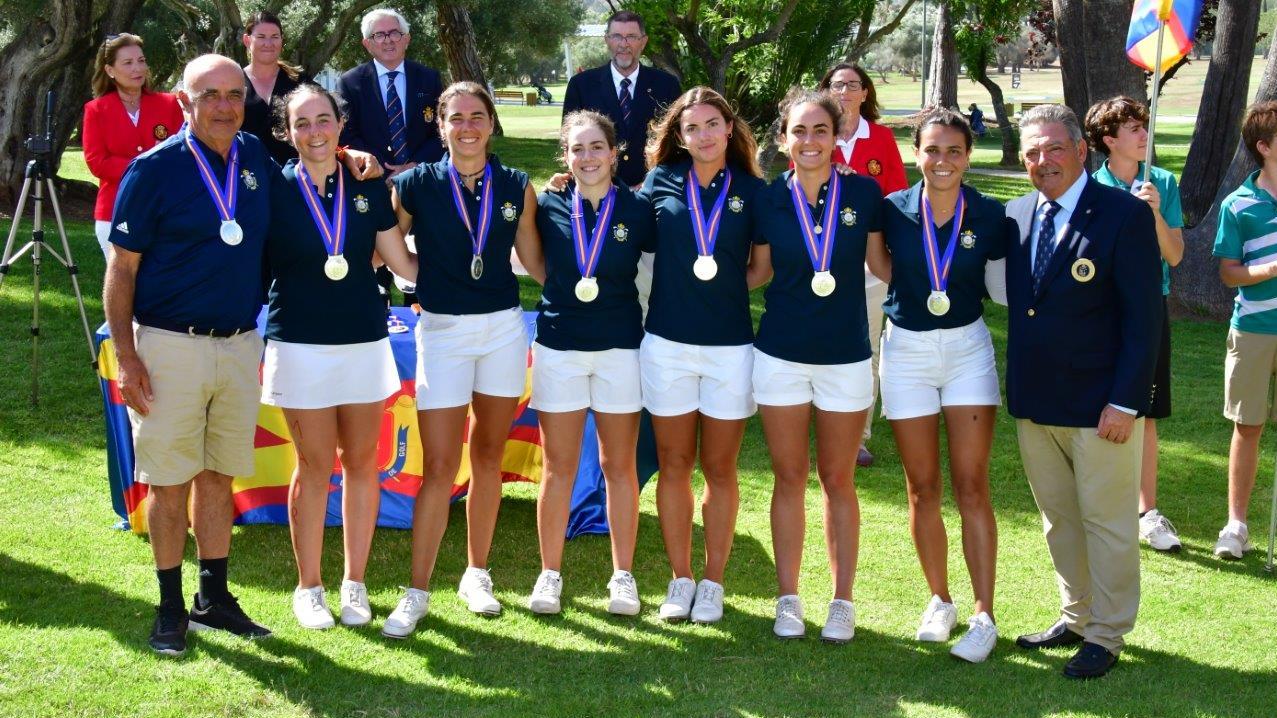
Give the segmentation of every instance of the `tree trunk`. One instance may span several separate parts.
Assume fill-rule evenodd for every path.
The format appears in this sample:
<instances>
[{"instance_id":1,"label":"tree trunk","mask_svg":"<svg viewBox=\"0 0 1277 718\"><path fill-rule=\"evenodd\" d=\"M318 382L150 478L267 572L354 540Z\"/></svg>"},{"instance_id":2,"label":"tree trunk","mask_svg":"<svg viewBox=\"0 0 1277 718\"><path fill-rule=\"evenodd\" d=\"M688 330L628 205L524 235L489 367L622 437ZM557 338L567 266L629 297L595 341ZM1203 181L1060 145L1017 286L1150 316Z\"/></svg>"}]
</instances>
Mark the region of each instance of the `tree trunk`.
<instances>
[{"instance_id":1,"label":"tree trunk","mask_svg":"<svg viewBox=\"0 0 1277 718\"><path fill-rule=\"evenodd\" d=\"M436 0L437 13L436 17L439 39L448 63L449 71L454 82L463 81L472 81L487 89L488 84L479 55L473 27L468 10L462 3L455 0ZM494 134L499 135L503 134L499 119L494 117Z\"/></svg>"},{"instance_id":2,"label":"tree trunk","mask_svg":"<svg viewBox=\"0 0 1277 718\"><path fill-rule=\"evenodd\" d=\"M366 11L384 0L357 0L333 19L333 0L319 0L317 14L296 38L290 36L286 45L292 47L292 61L313 76L321 72L351 32L358 34L358 23Z\"/></svg>"},{"instance_id":3,"label":"tree trunk","mask_svg":"<svg viewBox=\"0 0 1277 718\"><path fill-rule=\"evenodd\" d=\"M1218 225L1218 217L1222 200L1237 187L1256 166L1248 151L1238 142L1227 170L1215 191L1213 203L1202 221L1184 233L1185 253L1182 262L1172 270L1172 293L1175 298L1192 310L1216 316L1226 316L1230 311L1236 291L1223 285L1218 276L1218 262L1211 254ZM1277 32L1273 32L1268 47L1268 60L1255 98L1255 102L1277 100L1277 63L1273 59L1273 50L1277 45Z\"/></svg>"},{"instance_id":4,"label":"tree trunk","mask_svg":"<svg viewBox=\"0 0 1277 718\"><path fill-rule=\"evenodd\" d=\"M940 1L939 6L940 10L933 34L931 63L928 79L927 105L957 108L957 80L959 60L955 44L953 14L948 2Z\"/></svg>"},{"instance_id":5,"label":"tree trunk","mask_svg":"<svg viewBox=\"0 0 1277 718\"><path fill-rule=\"evenodd\" d=\"M244 29L239 7L235 0L217 0L214 2L216 13L216 20L219 28L217 36L213 44L213 51L233 59L241 66L247 64L247 54L241 38Z\"/></svg>"},{"instance_id":6,"label":"tree trunk","mask_svg":"<svg viewBox=\"0 0 1277 718\"><path fill-rule=\"evenodd\" d=\"M1186 225L1195 225L1208 212L1229 161L1238 143L1242 113L1248 97L1248 83L1253 60L1259 16L1259 5L1253 0L1222 0L1218 10L1214 47L1207 72L1192 139L1180 181L1182 205Z\"/></svg>"},{"instance_id":7,"label":"tree trunk","mask_svg":"<svg viewBox=\"0 0 1277 718\"><path fill-rule=\"evenodd\" d=\"M92 63L99 39L108 31L119 31L132 25L143 0L118 0L107 7L104 16L95 17L92 12L93 4L75 0L46 0L42 18L33 22L0 50L0 206L12 207L23 184L25 164L34 157L23 146L28 136L44 134L45 98L49 90L55 90L53 147L49 172L56 175L62 153L70 137L79 127L85 97L89 96Z\"/></svg>"},{"instance_id":8,"label":"tree trunk","mask_svg":"<svg viewBox=\"0 0 1277 718\"><path fill-rule=\"evenodd\" d=\"M1002 154L1000 165L1008 167L1013 167L1019 164L1017 138L1005 109L1004 97L1000 86L990 78L985 72L981 72L978 81L989 93L1001 134Z\"/></svg>"}]
</instances>

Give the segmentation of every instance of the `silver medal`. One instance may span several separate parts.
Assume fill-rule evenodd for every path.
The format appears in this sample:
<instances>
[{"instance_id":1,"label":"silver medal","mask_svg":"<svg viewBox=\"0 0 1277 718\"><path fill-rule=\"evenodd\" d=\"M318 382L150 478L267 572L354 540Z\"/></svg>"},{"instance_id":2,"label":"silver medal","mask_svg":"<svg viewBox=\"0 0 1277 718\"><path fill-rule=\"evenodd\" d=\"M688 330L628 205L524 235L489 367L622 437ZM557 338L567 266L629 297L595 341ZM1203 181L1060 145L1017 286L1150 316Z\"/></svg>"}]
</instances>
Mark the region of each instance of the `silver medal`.
<instances>
[{"instance_id":1,"label":"silver medal","mask_svg":"<svg viewBox=\"0 0 1277 718\"><path fill-rule=\"evenodd\" d=\"M693 272L696 277L701 280L706 281L712 280L716 275L717 271L717 263L713 256L707 255L700 255L695 261L693 265Z\"/></svg>"},{"instance_id":2,"label":"silver medal","mask_svg":"<svg viewBox=\"0 0 1277 718\"><path fill-rule=\"evenodd\" d=\"M575 297L582 302L587 303L594 301L599 296L599 287L596 277L582 277L575 285Z\"/></svg>"},{"instance_id":3,"label":"silver medal","mask_svg":"<svg viewBox=\"0 0 1277 718\"><path fill-rule=\"evenodd\" d=\"M482 257L477 254L473 256L470 268L470 274L474 280L479 280L484 272L484 265Z\"/></svg>"},{"instance_id":4,"label":"silver medal","mask_svg":"<svg viewBox=\"0 0 1277 718\"><path fill-rule=\"evenodd\" d=\"M219 230L219 234L222 241L228 245L235 246L239 244L243 241L244 235L242 228L235 219L222 221Z\"/></svg>"},{"instance_id":5,"label":"silver medal","mask_svg":"<svg viewBox=\"0 0 1277 718\"><path fill-rule=\"evenodd\" d=\"M950 300L945 292L941 291L932 291L926 300L926 304L929 312L936 316L943 316L949 311L951 304Z\"/></svg>"},{"instance_id":6,"label":"silver medal","mask_svg":"<svg viewBox=\"0 0 1277 718\"><path fill-rule=\"evenodd\" d=\"M348 263L341 254L330 255L327 259L324 266L324 274L331 280L338 281L346 277L348 273Z\"/></svg>"},{"instance_id":7,"label":"silver medal","mask_svg":"<svg viewBox=\"0 0 1277 718\"><path fill-rule=\"evenodd\" d=\"M811 288L814 294L820 297L826 297L832 294L836 286L836 281L830 271L821 271L815 273L811 281Z\"/></svg>"}]
</instances>

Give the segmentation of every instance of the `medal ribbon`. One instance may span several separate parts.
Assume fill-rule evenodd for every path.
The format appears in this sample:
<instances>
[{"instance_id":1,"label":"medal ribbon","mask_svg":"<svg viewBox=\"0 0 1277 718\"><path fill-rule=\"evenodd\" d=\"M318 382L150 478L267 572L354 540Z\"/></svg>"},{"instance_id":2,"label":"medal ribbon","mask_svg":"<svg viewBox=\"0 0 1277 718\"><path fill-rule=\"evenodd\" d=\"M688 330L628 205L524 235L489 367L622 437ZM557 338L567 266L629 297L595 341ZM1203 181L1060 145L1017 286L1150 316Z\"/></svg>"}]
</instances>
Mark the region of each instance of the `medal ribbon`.
<instances>
[{"instance_id":1,"label":"medal ribbon","mask_svg":"<svg viewBox=\"0 0 1277 718\"><path fill-rule=\"evenodd\" d=\"M593 276L599 260L606 235L610 227L615 201L615 186L611 186L601 203L596 218L596 223L592 232L587 235L584 222L584 201L574 186L571 222L577 266L583 278Z\"/></svg>"},{"instance_id":2,"label":"medal ribbon","mask_svg":"<svg viewBox=\"0 0 1277 718\"><path fill-rule=\"evenodd\" d=\"M817 272L829 271L837 227L836 219L840 200L841 183L838 175L831 172L828 190L826 194L824 220L822 224L822 232L819 236L814 230L813 219L807 204L805 193L795 172L790 185L793 204L813 268Z\"/></svg>"},{"instance_id":3,"label":"medal ribbon","mask_svg":"<svg viewBox=\"0 0 1277 718\"><path fill-rule=\"evenodd\" d=\"M296 180L300 187L308 209L325 245L327 252L331 257L343 254L346 231L346 206L344 188L344 174L338 165L337 170L337 187L332 219L328 218L321 205L318 193L314 187L311 178L300 160L296 166Z\"/></svg>"},{"instance_id":4,"label":"medal ribbon","mask_svg":"<svg viewBox=\"0 0 1277 718\"><path fill-rule=\"evenodd\" d=\"M694 236L700 256L712 256L720 227L723 210L731 182L731 172L729 168L725 169L724 185L715 202L707 222L704 214L700 196L699 181L693 166L689 171L685 192L691 218Z\"/></svg>"},{"instance_id":5,"label":"medal ribbon","mask_svg":"<svg viewBox=\"0 0 1277 718\"><path fill-rule=\"evenodd\" d=\"M943 292L947 290L947 283L965 211L965 203L963 195L960 190L956 205L953 226L948 245L945 250L943 257L939 258L938 240L937 235L938 231L930 204L924 191L922 194L921 203L923 215L923 245L930 283L933 291Z\"/></svg>"},{"instance_id":6,"label":"medal ribbon","mask_svg":"<svg viewBox=\"0 0 1277 718\"><path fill-rule=\"evenodd\" d=\"M218 213L223 222L234 220L237 202L238 138L233 141L229 153L224 191L219 189L210 164L188 129L184 139L195 161L202 179L209 193L213 198Z\"/></svg>"},{"instance_id":7,"label":"medal ribbon","mask_svg":"<svg viewBox=\"0 0 1277 718\"><path fill-rule=\"evenodd\" d=\"M485 246L491 224L493 207L492 172L490 165L485 165L483 180L483 189L480 202L478 227L476 228L472 223L467 210L463 193L465 192L464 185L460 175L455 166L450 164L449 169L452 180L452 194L455 207L472 240L473 255L481 256Z\"/></svg>"}]
</instances>

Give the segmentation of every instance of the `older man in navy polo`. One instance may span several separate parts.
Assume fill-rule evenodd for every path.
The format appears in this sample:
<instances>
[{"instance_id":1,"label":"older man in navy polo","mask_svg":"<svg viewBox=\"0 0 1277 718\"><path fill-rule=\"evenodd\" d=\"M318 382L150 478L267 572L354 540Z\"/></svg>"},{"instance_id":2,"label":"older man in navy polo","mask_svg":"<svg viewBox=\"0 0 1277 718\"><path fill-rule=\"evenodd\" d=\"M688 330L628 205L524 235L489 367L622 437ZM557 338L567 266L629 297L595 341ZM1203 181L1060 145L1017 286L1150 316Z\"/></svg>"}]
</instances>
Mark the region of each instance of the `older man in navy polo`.
<instances>
[{"instance_id":1,"label":"older man in navy polo","mask_svg":"<svg viewBox=\"0 0 1277 718\"><path fill-rule=\"evenodd\" d=\"M187 627L225 630L251 639L271 633L247 617L227 588L226 575L233 515L231 477L254 473L253 440L260 390L258 370L262 348L255 321L262 302L262 258L269 221L270 183L277 169L257 137L239 132L244 112L245 85L242 70L229 58L207 54L187 64L178 96L188 127L135 160L124 174L114 213L104 299L118 361L120 390L128 409L133 431L137 481L149 486L146 515L160 588L160 602L150 639L153 650L175 656L185 652ZM193 488L193 523L200 565L199 590L188 615L182 593L181 566L187 534L187 504Z\"/></svg>"}]
</instances>

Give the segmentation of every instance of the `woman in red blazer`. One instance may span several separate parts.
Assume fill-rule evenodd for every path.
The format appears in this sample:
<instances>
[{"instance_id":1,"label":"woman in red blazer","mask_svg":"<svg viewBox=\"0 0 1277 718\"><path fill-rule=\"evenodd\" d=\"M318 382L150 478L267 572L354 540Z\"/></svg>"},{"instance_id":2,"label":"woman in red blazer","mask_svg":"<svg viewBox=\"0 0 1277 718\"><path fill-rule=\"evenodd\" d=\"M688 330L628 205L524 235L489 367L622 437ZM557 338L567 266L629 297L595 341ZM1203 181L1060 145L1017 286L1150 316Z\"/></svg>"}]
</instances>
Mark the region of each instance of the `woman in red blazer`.
<instances>
[{"instance_id":1,"label":"woman in red blazer","mask_svg":"<svg viewBox=\"0 0 1277 718\"><path fill-rule=\"evenodd\" d=\"M82 137L85 160L91 173L100 181L94 213L96 235L103 252L107 253L111 216L119 183L125 170L132 159L178 131L183 123L183 115L174 95L152 91L149 86L149 75L140 36L125 33L108 37L98 50L92 84L95 99L85 104Z\"/></svg>"},{"instance_id":2,"label":"woman in red blazer","mask_svg":"<svg viewBox=\"0 0 1277 718\"><path fill-rule=\"evenodd\" d=\"M840 103L843 113L832 161L850 166L856 173L872 178L878 183L884 197L890 193L908 187L903 161L891 130L878 122L880 109L871 77L868 72L853 64L841 63L832 67L822 78L817 89L831 94ZM872 364L876 396L877 388L879 344L883 323L882 305L886 298L888 286L866 269L865 274L866 302L871 346L873 351ZM873 408L871 404L870 419L866 421L856 463L866 467L872 465L874 457L865 446L871 435Z\"/></svg>"}]
</instances>

